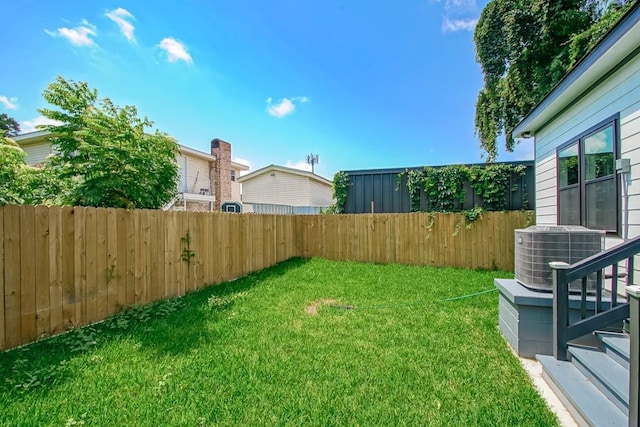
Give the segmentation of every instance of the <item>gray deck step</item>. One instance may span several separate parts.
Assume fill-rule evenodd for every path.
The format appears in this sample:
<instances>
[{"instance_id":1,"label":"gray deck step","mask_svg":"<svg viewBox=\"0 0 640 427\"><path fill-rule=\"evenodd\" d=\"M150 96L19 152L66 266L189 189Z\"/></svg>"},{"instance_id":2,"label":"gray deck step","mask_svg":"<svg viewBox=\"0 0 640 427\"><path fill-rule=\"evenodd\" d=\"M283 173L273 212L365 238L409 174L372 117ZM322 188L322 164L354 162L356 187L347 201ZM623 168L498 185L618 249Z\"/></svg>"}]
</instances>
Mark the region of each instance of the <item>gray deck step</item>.
<instances>
[{"instance_id":1,"label":"gray deck step","mask_svg":"<svg viewBox=\"0 0 640 427\"><path fill-rule=\"evenodd\" d=\"M594 385L624 413L628 415L629 389L629 371L628 371L603 352L595 349L569 346L569 351L572 364L577 367L590 382Z\"/></svg>"},{"instance_id":2,"label":"gray deck step","mask_svg":"<svg viewBox=\"0 0 640 427\"><path fill-rule=\"evenodd\" d=\"M629 369L630 347L630 340L628 334L618 334L603 332L596 332L595 334L599 337L603 344L606 353L618 363L628 370Z\"/></svg>"},{"instance_id":3,"label":"gray deck step","mask_svg":"<svg viewBox=\"0 0 640 427\"><path fill-rule=\"evenodd\" d=\"M571 362L559 361L551 356L538 355L537 359L542 364L544 379L552 388L579 424L594 426L628 426L628 417L589 381Z\"/></svg>"}]
</instances>

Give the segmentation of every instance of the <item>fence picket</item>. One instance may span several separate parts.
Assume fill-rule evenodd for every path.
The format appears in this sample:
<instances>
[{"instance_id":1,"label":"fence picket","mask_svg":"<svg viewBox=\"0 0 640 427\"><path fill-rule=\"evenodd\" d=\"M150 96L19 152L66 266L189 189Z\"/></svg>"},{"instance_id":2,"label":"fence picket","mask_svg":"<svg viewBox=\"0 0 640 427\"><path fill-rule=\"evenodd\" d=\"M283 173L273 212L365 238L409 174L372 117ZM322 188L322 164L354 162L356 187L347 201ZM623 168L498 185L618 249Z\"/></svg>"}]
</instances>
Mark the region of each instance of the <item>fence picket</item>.
<instances>
[{"instance_id":1,"label":"fence picket","mask_svg":"<svg viewBox=\"0 0 640 427\"><path fill-rule=\"evenodd\" d=\"M157 258L152 265L157 274L157 284L155 284L155 290L154 299L160 299L165 297L166 269L165 271L166 259L166 253L165 249L166 237L166 215L162 212L156 212L156 224L157 234L155 235L157 248Z\"/></svg>"},{"instance_id":2,"label":"fence picket","mask_svg":"<svg viewBox=\"0 0 640 427\"><path fill-rule=\"evenodd\" d=\"M21 296L20 300L21 312L21 340L26 341L33 340L36 336L36 314L35 269L33 268L32 259L35 248L34 221L35 215L34 206L20 206L20 255L21 259L20 268L20 280Z\"/></svg>"},{"instance_id":3,"label":"fence picket","mask_svg":"<svg viewBox=\"0 0 640 427\"><path fill-rule=\"evenodd\" d=\"M106 274L107 282L107 313L110 315L118 311L118 290L116 286L121 282L117 279L123 275L118 262L118 241L116 209L112 208L107 208L107 270Z\"/></svg>"},{"instance_id":4,"label":"fence picket","mask_svg":"<svg viewBox=\"0 0 640 427\"><path fill-rule=\"evenodd\" d=\"M108 282L110 269L109 262L108 246L107 209L99 207L96 211L96 307L98 319L103 319L107 317L109 313L108 308Z\"/></svg>"},{"instance_id":5,"label":"fence picket","mask_svg":"<svg viewBox=\"0 0 640 427\"><path fill-rule=\"evenodd\" d=\"M140 302L144 303L147 302L152 301L151 296L151 265L149 256L151 252L150 248L151 242L151 216L150 218L151 211L147 209L140 210L140 225L142 233L142 243L140 247L141 251L140 256L141 266L142 298Z\"/></svg>"},{"instance_id":6,"label":"fence picket","mask_svg":"<svg viewBox=\"0 0 640 427\"><path fill-rule=\"evenodd\" d=\"M86 324L86 238L85 234L86 218L85 219L86 208L78 207L74 209L74 300L74 316L73 325L79 325Z\"/></svg>"},{"instance_id":7,"label":"fence picket","mask_svg":"<svg viewBox=\"0 0 640 427\"><path fill-rule=\"evenodd\" d=\"M71 207L63 207L62 212L62 240L61 244L62 264L62 317L64 331L75 326L75 304L76 300L75 289L75 265L74 261L75 255L75 243L74 239L75 227L75 209Z\"/></svg>"},{"instance_id":8,"label":"fence picket","mask_svg":"<svg viewBox=\"0 0 640 427\"><path fill-rule=\"evenodd\" d=\"M136 210L132 212L132 226L134 230L134 239L132 243L132 250L133 254L131 262L132 266L133 278L132 285L135 305L145 302L144 288L142 280L143 270L144 272L143 259L143 235L142 210Z\"/></svg>"},{"instance_id":9,"label":"fence picket","mask_svg":"<svg viewBox=\"0 0 640 427\"><path fill-rule=\"evenodd\" d=\"M87 209L85 215L85 238L86 248L85 252L86 260L86 319L87 323L92 323L102 319L98 318L97 306L97 277L98 273L97 268L97 230L96 223L97 209Z\"/></svg>"},{"instance_id":10,"label":"fence picket","mask_svg":"<svg viewBox=\"0 0 640 427\"><path fill-rule=\"evenodd\" d=\"M35 209L35 248L34 257L35 269L36 325L36 335L38 338L48 336L50 327L49 321L50 317L49 312L50 303L49 298L49 240L49 209L44 206L37 206Z\"/></svg>"},{"instance_id":11,"label":"fence picket","mask_svg":"<svg viewBox=\"0 0 640 427\"><path fill-rule=\"evenodd\" d=\"M115 262L118 273L115 278L116 290L115 294L116 300L116 310L120 311L127 306L127 293L126 282L127 284L126 271L127 264L126 260L127 252L126 229L126 210L122 209L117 209L115 213L116 219L116 229L117 237L116 250L117 252Z\"/></svg>"},{"instance_id":12,"label":"fence picket","mask_svg":"<svg viewBox=\"0 0 640 427\"><path fill-rule=\"evenodd\" d=\"M123 211L124 219L124 231L126 236L125 247L126 256L124 262L124 299L127 306L131 306L136 303L135 286L135 246L136 242L135 217L137 211L129 210Z\"/></svg>"},{"instance_id":13,"label":"fence picket","mask_svg":"<svg viewBox=\"0 0 640 427\"><path fill-rule=\"evenodd\" d=\"M5 342L6 348L11 348L22 344L21 330L20 279L20 263L21 259L20 254L20 211L18 206L6 206L4 209L4 237L5 287L4 287Z\"/></svg>"},{"instance_id":14,"label":"fence picket","mask_svg":"<svg viewBox=\"0 0 640 427\"><path fill-rule=\"evenodd\" d=\"M62 308L63 304L62 275L62 253L61 249L62 245L62 208L57 206L53 206L49 208L49 271L49 308L50 322L49 334L54 335L64 331L64 325Z\"/></svg>"},{"instance_id":15,"label":"fence picket","mask_svg":"<svg viewBox=\"0 0 640 427\"><path fill-rule=\"evenodd\" d=\"M149 246L147 264L149 276L148 281L148 296L147 294L148 301L153 301L159 298L158 293L159 278L158 269L159 264L158 259L158 254L157 235L159 234L157 217L158 219L158 212L154 210L149 210Z\"/></svg>"}]
</instances>

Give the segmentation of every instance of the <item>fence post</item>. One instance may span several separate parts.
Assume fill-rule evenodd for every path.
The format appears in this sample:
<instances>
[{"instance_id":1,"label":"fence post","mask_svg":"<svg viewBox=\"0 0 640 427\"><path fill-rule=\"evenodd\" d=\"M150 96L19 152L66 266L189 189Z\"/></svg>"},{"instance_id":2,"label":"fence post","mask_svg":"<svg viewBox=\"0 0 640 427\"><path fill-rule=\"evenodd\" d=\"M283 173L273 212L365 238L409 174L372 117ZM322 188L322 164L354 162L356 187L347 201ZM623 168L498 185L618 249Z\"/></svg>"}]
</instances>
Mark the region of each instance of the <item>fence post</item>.
<instances>
[{"instance_id":1,"label":"fence post","mask_svg":"<svg viewBox=\"0 0 640 427\"><path fill-rule=\"evenodd\" d=\"M636 285L626 287L627 294L630 302L630 370L629 393L629 426L638 427L640 424L640 392L639 388L640 362L640 286Z\"/></svg>"},{"instance_id":2,"label":"fence post","mask_svg":"<svg viewBox=\"0 0 640 427\"><path fill-rule=\"evenodd\" d=\"M550 262L549 265L551 267L553 275L553 322L552 326L553 330L553 355L556 360L567 360L567 330L569 317L568 304L568 300L569 292L566 277L567 271L571 266L564 262Z\"/></svg>"}]
</instances>

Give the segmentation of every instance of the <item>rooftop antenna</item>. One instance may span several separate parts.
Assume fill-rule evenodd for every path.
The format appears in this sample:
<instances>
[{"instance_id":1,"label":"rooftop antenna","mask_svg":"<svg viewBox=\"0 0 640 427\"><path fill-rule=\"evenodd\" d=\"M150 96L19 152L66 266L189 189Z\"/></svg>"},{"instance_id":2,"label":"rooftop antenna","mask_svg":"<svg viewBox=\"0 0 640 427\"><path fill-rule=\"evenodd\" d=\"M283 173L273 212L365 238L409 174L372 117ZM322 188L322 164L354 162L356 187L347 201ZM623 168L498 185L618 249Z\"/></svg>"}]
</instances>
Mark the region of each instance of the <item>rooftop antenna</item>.
<instances>
[{"instance_id":1,"label":"rooftop antenna","mask_svg":"<svg viewBox=\"0 0 640 427\"><path fill-rule=\"evenodd\" d=\"M306 163L311 165L312 169L312 173L314 173L314 166L319 163L319 156L320 155L311 153L312 154L307 155L306 158Z\"/></svg>"}]
</instances>

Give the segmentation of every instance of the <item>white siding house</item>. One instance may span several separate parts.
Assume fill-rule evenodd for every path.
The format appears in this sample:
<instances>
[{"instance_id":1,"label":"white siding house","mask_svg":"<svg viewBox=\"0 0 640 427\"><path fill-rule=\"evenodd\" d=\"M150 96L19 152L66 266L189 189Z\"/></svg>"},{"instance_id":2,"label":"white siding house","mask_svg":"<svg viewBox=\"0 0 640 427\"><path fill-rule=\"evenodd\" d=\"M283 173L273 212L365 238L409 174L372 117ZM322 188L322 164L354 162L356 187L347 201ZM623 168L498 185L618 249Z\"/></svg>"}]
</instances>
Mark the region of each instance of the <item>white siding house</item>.
<instances>
[{"instance_id":1,"label":"white siding house","mask_svg":"<svg viewBox=\"0 0 640 427\"><path fill-rule=\"evenodd\" d=\"M540 225L577 225L605 231L606 251L569 266L565 263L552 263L554 292L549 301L554 309L540 312L539 318L520 317L523 305L500 290L501 329L507 338L516 330L519 342L528 341L533 344L542 337L548 337L552 352L537 355L545 379L580 425L640 425L638 373L639 348L638 287L631 285L640 283L640 259L635 238L640 237L640 3L636 2L622 18L597 44L513 130L514 138L534 137L536 180L536 222ZM578 276L570 279L583 284L580 312L572 319L568 292L569 276L577 272ZM627 361L626 365L599 348L613 337L606 330L617 331L613 336ZM509 318L507 307L517 307L518 316L512 327L502 321ZM587 276L595 277L595 295L587 297ZM573 340L595 337L597 342L576 344ZM586 310L588 297L598 305ZM618 401L609 390L622 390ZM628 335L621 325L627 317ZM542 298L535 295L527 304ZM524 288L512 287L514 294ZM599 307L599 300L605 302L605 308ZM544 329L546 318L552 322ZM527 336L533 329L537 334Z\"/></svg>"},{"instance_id":2,"label":"white siding house","mask_svg":"<svg viewBox=\"0 0 640 427\"><path fill-rule=\"evenodd\" d=\"M187 210L208 210L210 211L214 209L215 197L212 190L211 173L212 165L216 160L216 156L181 145L179 147L179 153L176 157L179 169L179 180L177 190L178 194L172 205Z\"/></svg>"},{"instance_id":3,"label":"white siding house","mask_svg":"<svg viewBox=\"0 0 640 427\"><path fill-rule=\"evenodd\" d=\"M535 137L536 199L536 220L539 225L563 225L574 224L607 231L606 246L611 247L626 239L640 235L640 52L640 8L636 4L617 26L612 29L588 55L583 58L541 102L534 110L517 125L513 132L515 138ZM624 169L620 159L629 160L630 169Z\"/></svg>"},{"instance_id":4,"label":"white siding house","mask_svg":"<svg viewBox=\"0 0 640 427\"><path fill-rule=\"evenodd\" d=\"M38 165L45 161L48 156L53 153L49 138L50 133L43 131L36 131L16 136L12 138L19 144L24 151L26 155L25 161L27 165L32 166Z\"/></svg>"},{"instance_id":5,"label":"white siding house","mask_svg":"<svg viewBox=\"0 0 640 427\"><path fill-rule=\"evenodd\" d=\"M179 152L176 158L179 170L179 179L176 198L165 208L195 210L213 210L218 207L215 202L226 201L241 201L241 189L240 184L236 179L240 172L249 169L244 165L231 161L231 145L225 142L222 157L226 163L219 160L216 155L193 149L183 145L179 145ZM37 131L19 135L13 138L23 149L26 154L25 162L30 166L38 166L49 156L56 153L50 141L50 133L45 131ZM217 188L220 193L216 199L215 188ZM230 185L221 185L222 181ZM219 181L216 187L215 180Z\"/></svg>"},{"instance_id":6,"label":"white siding house","mask_svg":"<svg viewBox=\"0 0 640 427\"><path fill-rule=\"evenodd\" d=\"M250 168L243 164L232 161L231 164L231 174L230 178L231 184L231 196L230 201L241 202L241 185L238 179L240 176L241 171L246 171Z\"/></svg>"},{"instance_id":7,"label":"white siding house","mask_svg":"<svg viewBox=\"0 0 640 427\"><path fill-rule=\"evenodd\" d=\"M294 207L310 207L325 208L333 204L332 189L332 183L327 179L313 173L296 169L273 165L269 165L237 179L242 185L242 200L245 205L257 204L278 205Z\"/></svg>"}]
</instances>

